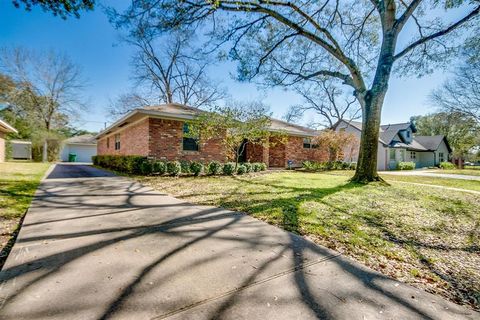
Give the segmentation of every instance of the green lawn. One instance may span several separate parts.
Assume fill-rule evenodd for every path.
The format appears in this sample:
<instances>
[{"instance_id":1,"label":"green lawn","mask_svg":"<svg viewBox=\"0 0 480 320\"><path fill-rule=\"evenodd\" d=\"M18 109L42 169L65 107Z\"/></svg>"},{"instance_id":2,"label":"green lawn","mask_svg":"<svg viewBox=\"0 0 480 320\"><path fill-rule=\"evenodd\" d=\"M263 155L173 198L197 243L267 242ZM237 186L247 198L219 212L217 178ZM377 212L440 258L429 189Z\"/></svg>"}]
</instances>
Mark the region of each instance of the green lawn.
<instances>
[{"instance_id":1,"label":"green lawn","mask_svg":"<svg viewBox=\"0 0 480 320\"><path fill-rule=\"evenodd\" d=\"M430 170L427 172L436 173L441 173L454 174L465 175L480 176L480 170L478 169L454 169L450 170Z\"/></svg>"},{"instance_id":2,"label":"green lawn","mask_svg":"<svg viewBox=\"0 0 480 320\"><path fill-rule=\"evenodd\" d=\"M479 191L480 193L480 181L469 180L446 178L441 178L421 176L408 176L390 175L386 174L381 177L390 183L395 183L396 181L405 182L418 183L435 185L447 187L464 189L468 190Z\"/></svg>"},{"instance_id":3,"label":"green lawn","mask_svg":"<svg viewBox=\"0 0 480 320\"><path fill-rule=\"evenodd\" d=\"M19 162L6 162L0 164L0 226L1 230L0 241L1 248L0 259L0 267L2 266L10 249L13 244L11 240L14 236L21 220L29 206L36 189L41 179L49 166L49 164L41 163Z\"/></svg>"},{"instance_id":4,"label":"green lawn","mask_svg":"<svg viewBox=\"0 0 480 320\"><path fill-rule=\"evenodd\" d=\"M213 205L246 212L255 217L293 232L308 236L318 243L339 251L383 273L476 309L480 309L480 227L480 195L395 183L390 186L383 184L359 185L347 182L351 173L329 173L275 172L236 177L156 177L138 178L142 182L155 188L194 203ZM416 177L416 182L422 182L423 177Z\"/></svg>"}]
</instances>

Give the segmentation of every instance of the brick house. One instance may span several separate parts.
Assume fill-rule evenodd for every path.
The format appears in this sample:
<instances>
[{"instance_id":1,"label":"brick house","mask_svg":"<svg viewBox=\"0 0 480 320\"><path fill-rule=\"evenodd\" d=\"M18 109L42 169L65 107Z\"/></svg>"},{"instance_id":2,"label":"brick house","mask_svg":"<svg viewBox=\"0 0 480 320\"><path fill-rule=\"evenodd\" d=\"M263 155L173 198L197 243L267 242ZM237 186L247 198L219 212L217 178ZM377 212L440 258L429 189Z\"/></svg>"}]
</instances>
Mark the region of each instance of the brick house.
<instances>
[{"instance_id":1,"label":"brick house","mask_svg":"<svg viewBox=\"0 0 480 320\"><path fill-rule=\"evenodd\" d=\"M96 136L97 142L97 155L142 155L162 160L184 160L208 162L214 160L222 162L227 161L227 154L220 138L212 139L205 141L184 137L184 132L188 129L184 122L194 119L202 110L178 104L167 104L158 106L150 106L137 109L129 113L114 123ZM270 148L246 142L246 147L241 161L264 162L271 167L286 167L289 160L293 166L300 166L303 161L322 161L328 159L325 151L318 148L311 141L318 133L314 130L275 119L271 119L270 130L280 132L284 132L287 136L285 143L272 143Z\"/></svg>"}]
</instances>

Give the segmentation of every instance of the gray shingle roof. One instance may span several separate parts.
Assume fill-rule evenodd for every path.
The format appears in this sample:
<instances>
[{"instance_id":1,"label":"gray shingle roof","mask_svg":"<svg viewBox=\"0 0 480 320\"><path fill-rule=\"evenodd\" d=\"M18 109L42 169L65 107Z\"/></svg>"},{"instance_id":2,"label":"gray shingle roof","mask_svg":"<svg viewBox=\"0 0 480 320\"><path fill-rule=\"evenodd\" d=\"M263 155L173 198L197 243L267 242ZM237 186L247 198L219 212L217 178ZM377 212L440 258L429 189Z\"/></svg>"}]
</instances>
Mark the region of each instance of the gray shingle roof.
<instances>
[{"instance_id":1,"label":"gray shingle roof","mask_svg":"<svg viewBox=\"0 0 480 320\"><path fill-rule=\"evenodd\" d=\"M414 137L415 141L416 141L428 150L437 150L440 144L444 139L445 137L442 135L437 135L435 136L418 136Z\"/></svg>"},{"instance_id":2,"label":"gray shingle roof","mask_svg":"<svg viewBox=\"0 0 480 320\"><path fill-rule=\"evenodd\" d=\"M89 134L85 134L83 135L75 136L67 139L63 142L66 144L97 144L95 137L95 135Z\"/></svg>"}]
</instances>

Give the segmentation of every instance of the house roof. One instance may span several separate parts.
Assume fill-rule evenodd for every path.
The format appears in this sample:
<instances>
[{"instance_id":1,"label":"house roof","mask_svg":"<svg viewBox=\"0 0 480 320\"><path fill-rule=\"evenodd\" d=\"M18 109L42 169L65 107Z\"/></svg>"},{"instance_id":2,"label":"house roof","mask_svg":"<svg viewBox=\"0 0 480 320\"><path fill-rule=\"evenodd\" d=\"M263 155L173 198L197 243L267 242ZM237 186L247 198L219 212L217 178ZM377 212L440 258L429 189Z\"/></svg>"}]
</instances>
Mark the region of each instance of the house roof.
<instances>
[{"instance_id":1,"label":"house roof","mask_svg":"<svg viewBox=\"0 0 480 320\"><path fill-rule=\"evenodd\" d=\"M444 140L450 153L451 149L444 135L430 136L414 136L410 143L405 143L405 141L396 141L394 139L400 131L411 128L413 133L417 131L414 125L410 122L404 123L381 125L379 131L379 141L385 145L394 148L406 148L413 151L432 151L437 150L441 142ZM350 121L342 120L333 125L335 129L339 124L342 121L361 131L362 129L362 123L357 121Z\"/></svg>"},{"instance_id":2,"label":"house roof","mask_svg":"<svg viewBox=\"0 0 480 320\"><path fill-rule=\"evenodd\" d=\"M151 117L178 120L192 120L201 113L208 112L197 108L190 107L185 105L172 103L173 104L166 104L154 106L147 106L140 108L134 110L118 120L96 136L97 139L106 134L108 134L128 124L146 117ZM271 131L283 131L289 134L294 135L310 137L316 136L317 132L309 128L293 124L273 118L270 118L271 122L270 127Z\"/></svg>"},{"instance_id":3,"label":"house roof","mask_svg":"<svg viewBox=\"0 0 480 320\"><path fill-rule=\"evenodd\" d=\"M95 135L89 134L85 134L83 135L75 136L67 139L65 140L64 141L65 144L87 144L96 145L97 143L95 137Z\"/></svg>"},{"instance_id":4,"label":"house roof","mask_svg":"<svg viewBox=\"0 0 480 320\"><path fill-rule=\"evenodd\" d=\"M433 151L438 149L442 141L444 141L450 153L452 151L444 135L436 135L434 136L418 136L414 137L414 139L428 150Z\"/></svg>"},{"instance_id":5,"label":"house roof","mask_svg":"<svg viewBox=\"0 0 480 320\"><path fill-rule=\"evenodd\" d=\"M1 119L0 120L0 132L9 133L18 133L18 131L13 127L6 122Z\"/></svg>"}]
</instances>

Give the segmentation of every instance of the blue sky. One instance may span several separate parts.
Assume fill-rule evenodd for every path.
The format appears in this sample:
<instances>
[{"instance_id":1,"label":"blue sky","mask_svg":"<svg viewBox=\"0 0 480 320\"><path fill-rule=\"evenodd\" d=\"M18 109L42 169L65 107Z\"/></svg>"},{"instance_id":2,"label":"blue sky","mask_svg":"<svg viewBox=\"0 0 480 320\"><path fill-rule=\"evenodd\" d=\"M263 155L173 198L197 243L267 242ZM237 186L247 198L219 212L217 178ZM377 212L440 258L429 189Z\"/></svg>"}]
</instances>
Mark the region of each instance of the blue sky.
<instances>
[{"instance_id":1,"label":"blue sky","mask_svg":"<svg viewBox=\"0 0 480 320\"><path fill-rule=\"evenodd\" d=\"M84 76L88 79L89 85L85 91L85 95L90 101L90 110L76 126L93 131L100 130L107 119L105 109L111 100L121 93L128 92L131 87L129 76L131 72L129 64L132 49L118 41L118 35L100 8L92 12L84 13L80 19L71 18L66 21L38 9L28 12L22 9L15 9L9 0L1 0L0 5L0 46L22 46L38 50L54 49L67 53L75 63L82 67ZM441 71L421 78L392 78L382 114L382 123L407 122L410 116L424 114L435 111L434 107L430 106L427 99L430 92L444 81L447 75ZM215 67L215 78L222 81L228 88L229 92L234 99L262 99L269 106L275 117L280 118L286 111L290 105L302 102L299 97L282 89L260 90L253 84L238 83L231 78L230 73L235 72L235 66L232 62ZM119 1L110 2L118 5Z\"/></svg>"}]
</instances>

